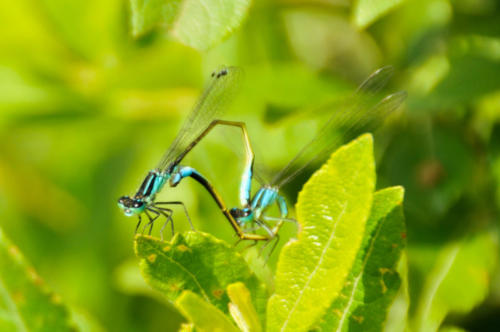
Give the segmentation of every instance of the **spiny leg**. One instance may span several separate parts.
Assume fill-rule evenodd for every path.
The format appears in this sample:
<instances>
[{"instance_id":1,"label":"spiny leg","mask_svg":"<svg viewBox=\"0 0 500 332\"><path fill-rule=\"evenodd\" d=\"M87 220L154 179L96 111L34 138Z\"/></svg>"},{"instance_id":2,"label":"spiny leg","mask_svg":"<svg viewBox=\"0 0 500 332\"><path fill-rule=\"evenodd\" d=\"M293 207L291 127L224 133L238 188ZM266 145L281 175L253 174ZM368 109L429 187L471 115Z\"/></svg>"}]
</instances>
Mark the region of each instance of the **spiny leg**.
<instances>
[{"instance_id":1,"label":"spiny leg","mask_svg":"<svg viewBox=\"0 0 500 332\"><path fill-rule=\"evenodd\" d=\"M292 218L276 217L266 216L262 216L262 219L266 221L278 222L272 230L273 234L278 234L279 230L280 230L284 223L284 222L288 222L293 223L298 227L299 227L299 224L297 220Z\"/></svg>"},{"instance_id":2,"label":"spiny leg","mask_svg":"<svg viewBox=\"0 0 500 332\"><path fill-rule=\"evenodd\" d=\"M236 248L238 245L240 243L244 240L240 238L238 238L236 242L233 244L233 248ZM237 236L237 234L234 235Z\"/></svg>"},{"instance_id":3,"label":"spiny leg","mask_svg":"<svg viewBox=\"0 0 500 332\"><path fill-rule=\"evenodd\" d=\"M184 203L180 201L171 201L169 202L157 202L154 204L155 206L160 205L182 205L184 211L189 223L192 230L196 231L193 224L188 212L188 211Z\"/></svg>"},{"instance_id":4,"label":"spiny leg","mask_svg":"<svg viewBox=\"0 0 500 332\"><path fill-rule=\"evenodd\" d=\"M270 229L268 225L264 222L261 220L255 220L255 223L265 229L269 236L268 240L263 244L259 250L259 256L260 256L271 241L275 240L275 241L271 249L264 262L265 265L269 259L271 255L274 251L280 239L279 235L274 229Z\"/></svg>"},{"instance_id":5,"label":"spiny leg","mask_svg":"<svg viewBox=\"0 0 500 332\"><path fill-rule=\"evenodd\" d=\"M269 236L258 234L250 233L246 233L240 230L237 234L237 235L240 239L241 240L246 240L263 241L267 241L271 238Z\"/></svg>"},{"instance_id":6,"label":"spiny leg","mask_svg":"<svg viewBox=\"0 0 500 332\"><path fill-rule=\"evenodd\" d=\"M247 246L240 250L243 251L244 251L254 246L258 243L258 240L255 240L255 238L251 244ZM240 237L233 245L233 248L236 248L238 245L240 243L245 240L246 239L244 239ZM236 236L238 235L236 234L235 234Z\"/></svg>"},{"instance_id":7,"label":"spiny leg","mask_svg":"<svg viewBox=\"0 0 500 332\"><path fill-rule=\"evenodd\" d=\"M296 219L290 218L273 217L271 216L262 216L262 220L263 219L266 221L280 222L281 221L293 223L298 224L298 222Z\"/></svg>"},{"instance_id":8,"label":"spiny leg","mask_svg":"<svg viewBox=\"0 0 500 332\"><path fill-rule=\"evenodd\" d=\"M137 232L140 226L141 222L141 216L139 213L138 218L138 222L136 226L134 234L137 234Z\"/></svg>"},{"instance_id":9,"label":"spiny leg","mask_svg":"<svg viewBox=\"0 0 500 332\"><path fill-rule=\"evenodd\" d=\"M145 213L149 219L150 220L148 224L145 225L143 229L143 234L147 226L150 226L149 229L148 235L151 235L154 222L159 216L160 215L157 211L150 209L146 209L148 210L144 210ZM157 215L155 217L151 217L151 215L147 212L149 211L153 212Z\"/></svg>"},{"instance_id":10,"label":"spiny leg","mask_svg":"<svg viewBox=\"0 0 500 332\"><path fill-rule=\"evenodd\" d=\"M253 240L253 242L248 245L241 250L242 252L247 250L257 245L258 243L258 241L257 240Z\"/></svg>"},{"instance_id":11,"label":"spiny leg","mask_svg":"<svg viewBox=\"0 0 500 332\"><path fill-rule=\"evenodd\" d=\"M266 264L272 254L276 248L280 240L280 235L276 233L274 237L276 239L265 261ZM262 252L266 246L267 246L269 242L273 240L274 239L270 239L269 241L265 243L261 249Z\"/></svg>"},{"instance_id":12,"label":"spiny leg","mask_svg":"<svg viewBox=\"0 0 500 332\"><path fill-rule=\"evenodd\" d=\"M174 223L172 218L173 212L171 209L156 207L163 216L165 216L166 220L162 227L160 231L161 238L163 241L163 233L164 229L169 222L170 222L171 228L171 232L172 236L173 236L175 232L174 227Z\"/></svg>"},{"instance_id":13,"label":"spiny leg","mask_svg":"<svg viewBox=\"0 0 500 332\"><path fill-rule=\"evenodd\" d=\"M268 225L264 222L260 220L256 219L254 220L257 225L261 227L267 232L269 236L267 240L266 240L264 244L259 251L259 256L261 255L263 250L267 245L277 234L274 233L272 229L270 229Z\"/></svg>"}]
</instances>

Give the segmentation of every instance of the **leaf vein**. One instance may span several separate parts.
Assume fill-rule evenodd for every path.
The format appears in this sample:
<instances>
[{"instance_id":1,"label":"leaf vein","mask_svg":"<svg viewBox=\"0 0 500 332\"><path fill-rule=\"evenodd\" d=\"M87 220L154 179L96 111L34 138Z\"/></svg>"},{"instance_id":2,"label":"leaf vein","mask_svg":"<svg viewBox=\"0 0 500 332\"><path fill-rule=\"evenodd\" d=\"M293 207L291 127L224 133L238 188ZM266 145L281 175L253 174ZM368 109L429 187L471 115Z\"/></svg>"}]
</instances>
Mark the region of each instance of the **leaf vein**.
<instances>
[{"instance_id":1,"label":"leaf vein","mask_svg":"<svg viewBox=\"0 0 500 332\"><path fill-rule=\"evenodd\" d=\"M370 242L370 246L363 262L359 273L356 277L353 286L352 291L350 295L349 301L343 311L342 316L336 331L341 331L342 326L352 304L354 299L354 294L357 288L359 281L364 274L364 270L371 255L377 238L378 238L384 222L387 220L385 216L380 222L378 226L375 234Z\"/></svg>"},{"instance_id":2,"label":"leaf vein","mask_svg":"<svg viewBox=\"0 0 500 332\"><path fill-rule=\"evenodd\" d=\"M182 270L190 276L199 288L204 298L210 303L212 303L194 274L193 274L184 266L180 263L176 261L172 258L168 256L160 249L156 247L152 248L163 257L164 257L168 260L176 265Z\"/></svg>"},{"instance_id":3,"label":"leaf vein","mask_svg":"<svg viewBox=\"0 0 500 332\"><path fill-rule=\"evenodd\" d=\"M284 331L291 317L302 297L305 291L309 286L312 279L316 273L324 258L329 247L335 236L337 226L339 222L346 210L348 204L346 201L343 205L343 208L336 221L333 228L329 238L323 249L323 250L318 261L318 263L308 278L305 285L299 293L299 295L292 308L289 312L287 317L282 326L281 331Z\"/></svg>"}]
</instances>

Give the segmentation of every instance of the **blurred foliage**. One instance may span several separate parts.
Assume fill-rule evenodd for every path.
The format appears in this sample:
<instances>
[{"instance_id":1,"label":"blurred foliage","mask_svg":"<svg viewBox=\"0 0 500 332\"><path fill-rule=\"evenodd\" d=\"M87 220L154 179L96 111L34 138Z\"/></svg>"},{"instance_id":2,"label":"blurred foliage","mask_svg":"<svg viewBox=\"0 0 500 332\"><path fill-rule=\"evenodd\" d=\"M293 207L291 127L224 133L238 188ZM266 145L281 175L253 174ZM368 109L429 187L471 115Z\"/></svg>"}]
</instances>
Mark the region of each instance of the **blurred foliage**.
<instances>
[{"instance_id":1,"label":"blurred foliage","mask_svg":"<svg viewBox=\"0 0 500 332\"><path fill-rule=\"evenodd\" d=\"M132 28L132 32L134 36L139 36L147 32L157 25L163 26L170 30L172 36L181 42L196 49L203 50L213 46L226 36L239 25L247 12L250 4L250 0L219 1L211 0L194 1L190 0L181 1L177 0L160 0L155 1L131 0Z\"/></svg>"},{"instance_id":2,"label":"blurred foliage","mask_svg":"<svg viewBox=\"0 0 500 332\"><path fill-rule=\"evenodd\" d=\"M0 167L0 226L34 266L41 278L71 307L80 308L108 331L176 330L184 320L177 310L146 288L133 259L132 243L135 220L125 219L116 206L117 196L132 192L172 140L181 121L197 97L209 72L221 64L240 65L246 73L242 91L227 117L247 122L258 161L277 172L314 133L323 114L311 110L343 99L373 69L391 63L397 68L390 89L407 89L409 96L405 113L375 134L378 188L401 184L405 189L405 211L408 239L408 276L389 313L403 312L409 306L408 318L418 330L420 317L433 317L433 326L441 324L448 330L499 330L500 280L495 254L498 250L498 208L500 204L500 6L496 0L406 0L402 1L290 0L255 0L224 33L214 34L204 45L209 49L187 42L161 25L135 37L131 2L114 0L98 1L21 0L0 3ZM236 205L241 158L225 146L239 132L228 130L203 142L186 161L200 169L214 182L229 205ZM231 242L235 240L231 230L207 194L188 181L161 196L184 201L197 228ZM291 204L313 168L284 189ZM176 230L182 231L190 228L180 212L176 214ZM281 243L296 233L293 225L285 225ZM264 268L254 271L259 277L271 274ZM272 255L268 268L274 269L278 255ZM255 251L246 251L249 260L255 259Z\"/></svg>"},{"instance_id":3,"label":"blurred foliage","mask_svg":"<svg viewBox=\"0 0 500 332\"><path fill-rule=\"evenodd\" d=\"M1 311L0 328L4 331L20 331L24 330L35 331L47 331L51 330L64 331L71 331L72 329L67 308L61 304L61 298L57 295L48 290L34 269L26 264L18 248L11 244L5 237L3 233L0 233L0 249L1 292L0 301L2 310Z\"/></svg>"}]
</instances>

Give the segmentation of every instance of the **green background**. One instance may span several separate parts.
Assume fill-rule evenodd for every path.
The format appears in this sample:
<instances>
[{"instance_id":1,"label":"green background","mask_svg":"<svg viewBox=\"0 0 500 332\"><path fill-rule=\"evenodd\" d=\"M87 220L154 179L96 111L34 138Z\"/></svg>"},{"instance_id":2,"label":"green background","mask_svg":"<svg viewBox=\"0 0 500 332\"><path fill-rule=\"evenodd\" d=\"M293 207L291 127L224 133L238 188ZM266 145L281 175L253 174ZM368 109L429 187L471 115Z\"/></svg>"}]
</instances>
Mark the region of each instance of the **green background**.
<instances>
[{"instance_id":1,"label":"green background","mask_svg":"<svg viewBox=\"0 0 500 332\"><path fill-rule=\"evenodd\" d=\"M241 91L225 118L246 121L259 162L275 173L310 139L330 108L314 111L314 107L342 101L375 68L392 63L396 72L388 91L405 90L410 94L399 116L375 135L378 178L377 188L404 185L409 267L410 317L419 316L419 302L441 252L470 234L491 233L497 242L500 170L500 131L498 125L500 110L500 4L493 0L438 0L374 1L389 10L376 16L377 8L364 6L366 1L320 0L253 1L235 31L205 51L181 44L179 34L169 34L167 25L133 36L130 2L117 0L99 1L22 0L0 3L0 225L8 237L17 245L48 285L81 314L109 331L174 330L183 319L170 304L151 291L141 278L132 246L135 219L125 217L115 204L119 195L132 194L150 168L154 167L200 93L211 71L221 64L239 65L246 71ZM205 141L185 160L210 178L230 206L236 205L242 158L239 131L222 129ZM235 239L231 229L206 192L188 180L174 189L164 190L161 198L185 201L197 228L233 243ZM489 284L479 303L483 303L471 312L450 315L444 322L471 330L496 330L500 324L500 277L494 272L483 276ZM315 167L310 167L306 173L283 189L292 206L297 193ZM176 230L188 230L188 224L180 209L176 214ZM285 225L282 244L295 233L293 225ZM456 303L465 297L467 284L454 293ZM473 263L482 252L473 252L464 260ZM278 257L275 253L268 264L273 270Z\"/></svg>"}]
</instances>

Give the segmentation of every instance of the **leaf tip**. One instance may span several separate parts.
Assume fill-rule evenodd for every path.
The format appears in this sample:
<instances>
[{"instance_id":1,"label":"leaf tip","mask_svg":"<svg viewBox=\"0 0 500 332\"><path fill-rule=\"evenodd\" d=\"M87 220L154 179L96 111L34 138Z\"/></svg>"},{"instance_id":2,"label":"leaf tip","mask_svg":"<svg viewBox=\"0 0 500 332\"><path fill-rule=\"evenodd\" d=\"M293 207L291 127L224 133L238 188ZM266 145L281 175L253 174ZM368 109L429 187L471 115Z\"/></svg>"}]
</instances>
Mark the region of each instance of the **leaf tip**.
<instances>
[{"instance_id":1,"label":"leaf tip","mask_svg":"<svg viewBox=\"0 0 500 332\"><path fill-rule=\"evenodd\" d=\"M404 199L405 193L405 188L403 186L397 185L399 186L394 186L394 190L396 191L398 195L398 199L397 203L400 204L402 204Z\"/></svg>"},{"instance_id":2,"label":"leaf tip","mask_svg":"<svg viewBox=\"0 0 500 332\"><path fill-rule=\"evenodd\" d=\"M373 146L373 135L370 133L367 133L360 135L355 141L365 142L365 140L367 144L372 144Z\"/></svg>"}]
</instances>

